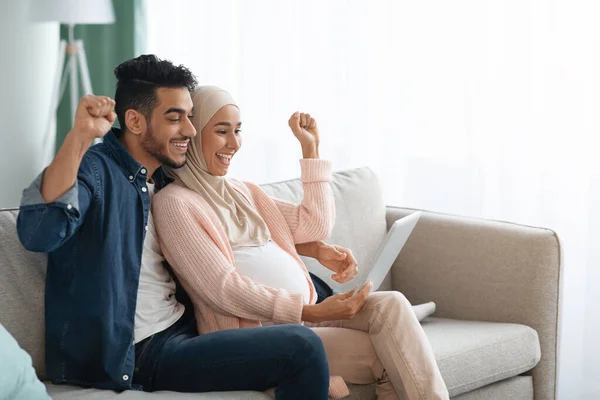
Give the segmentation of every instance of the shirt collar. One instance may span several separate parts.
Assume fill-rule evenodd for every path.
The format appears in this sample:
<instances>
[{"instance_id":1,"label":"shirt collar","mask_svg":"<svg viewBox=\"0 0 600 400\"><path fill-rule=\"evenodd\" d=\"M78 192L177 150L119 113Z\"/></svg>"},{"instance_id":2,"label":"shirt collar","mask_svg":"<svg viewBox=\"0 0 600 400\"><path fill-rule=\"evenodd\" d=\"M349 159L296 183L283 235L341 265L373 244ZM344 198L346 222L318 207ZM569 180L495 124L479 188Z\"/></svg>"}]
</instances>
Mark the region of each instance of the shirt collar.
<instances>
[{"instance_id":1,"label":"shirt collar","mask_svg":"<svg viewBox=\"0 0 600 400\"><path fill-rule=\"evenodd\" d=\"M137 162L117 138L121 133L121 129L113 127L104 137L103 141L111 156L120 167L121 170L128 179L129 180L135 182L140 174L146 179L146 174L147 168ZM152 177L156 185L156 189L160 189L165 186L168 182L162 168L159 167Z\"/></svg>"}]
</instances>

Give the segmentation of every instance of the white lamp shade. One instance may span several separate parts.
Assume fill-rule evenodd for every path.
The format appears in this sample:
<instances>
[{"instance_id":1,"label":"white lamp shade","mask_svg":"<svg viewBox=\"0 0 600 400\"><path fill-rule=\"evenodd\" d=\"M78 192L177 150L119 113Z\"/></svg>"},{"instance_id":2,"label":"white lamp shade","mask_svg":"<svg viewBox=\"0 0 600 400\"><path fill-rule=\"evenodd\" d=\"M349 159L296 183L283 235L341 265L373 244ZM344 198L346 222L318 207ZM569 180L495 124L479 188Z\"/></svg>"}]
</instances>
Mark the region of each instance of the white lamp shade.
<instances>
[{"instance_id":1,"label":"white lamp shade","mask_svg":"<svg viewBox=\"0 0 600 400\"><path fill-rule=\"evenodd\" d=\"M112 4L112 0L30 0L30 8L29 17L32 22L57 21L62 24L112 24L115 20L114 12Z\"/></svg>"}]
</instances>

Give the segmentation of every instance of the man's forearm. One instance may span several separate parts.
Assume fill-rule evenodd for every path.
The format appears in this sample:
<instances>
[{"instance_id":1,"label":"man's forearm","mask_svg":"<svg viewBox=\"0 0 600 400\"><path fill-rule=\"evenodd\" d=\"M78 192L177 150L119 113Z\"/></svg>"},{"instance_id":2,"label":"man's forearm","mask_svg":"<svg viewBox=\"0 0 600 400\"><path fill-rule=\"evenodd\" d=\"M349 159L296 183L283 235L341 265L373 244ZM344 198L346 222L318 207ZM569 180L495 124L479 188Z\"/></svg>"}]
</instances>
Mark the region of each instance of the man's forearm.
<instances>
[{"instance_id":1,"label":"man's forearm","mask_svg":"<svg viewBox=\"0 0 600 400\"><path fill-rule=\"evenodd\" d=\"M45 170L42 180L40 191L43 198L46 203L50 203L57 200L60 196L67 192L76 183L78 171L84 155L93 141L83 136L71 131L66 137L64 142L51 164Z\"/></svg>"},{"instance_id":2,"label":"man's forearm","mask_svg":"<svg viewBox=\"0 0 600 400\"><path fill-rule=\"evenodd\" d=\"M316 242L312 242L300 244L296 244L296 250L299 255L311 258L317 258L318 253L319 249L326 245L326 243L322 241L318 241Z\"/></svg>"}]
</instances>

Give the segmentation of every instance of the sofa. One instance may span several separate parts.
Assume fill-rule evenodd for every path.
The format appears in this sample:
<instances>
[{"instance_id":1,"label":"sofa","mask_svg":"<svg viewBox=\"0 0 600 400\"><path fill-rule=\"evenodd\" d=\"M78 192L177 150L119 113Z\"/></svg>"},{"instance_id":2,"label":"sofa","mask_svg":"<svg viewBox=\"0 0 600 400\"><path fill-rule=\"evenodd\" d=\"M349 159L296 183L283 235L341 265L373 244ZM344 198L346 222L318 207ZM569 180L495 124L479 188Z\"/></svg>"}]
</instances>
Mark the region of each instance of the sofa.
<instances>
[{"instance_id":1,"label":"sofa","mask_svg":"<svg viewBox=\"0 0 600 400\"><path fill-rule=\"evenodd\" d=\"M423 212L422 217L379 290L398 290L414 304L435 301L437 308L435 314L421 322L453 400L555 400L557 325L560 266L560 245L556 234L551 230L508 223ZM38 377L45 382L44 349L44 287L46 255L25 251L17 238L15 224L18 212L17 208L0 210L0 322L31 356ZM336 223L329 242L352 248L361 267L359 277L365 274L389 226L396 220L415 211L385 205L378 179L369 168L335 172L332 185L336 201ZM48 393L55 399L150 399L270 399L266 394L257 392L228 392L197 394L166 392L147 393L136 391L117 392L45 383ZM299 180L262 185L270 195L299 203L303 193ZM330 273L314 260L305 259L308 268L338 290L348 289L353 283L341 285L329 279ZM374 385L350 385L350 399L375 399Z\"/></svg>"}]
</instances>

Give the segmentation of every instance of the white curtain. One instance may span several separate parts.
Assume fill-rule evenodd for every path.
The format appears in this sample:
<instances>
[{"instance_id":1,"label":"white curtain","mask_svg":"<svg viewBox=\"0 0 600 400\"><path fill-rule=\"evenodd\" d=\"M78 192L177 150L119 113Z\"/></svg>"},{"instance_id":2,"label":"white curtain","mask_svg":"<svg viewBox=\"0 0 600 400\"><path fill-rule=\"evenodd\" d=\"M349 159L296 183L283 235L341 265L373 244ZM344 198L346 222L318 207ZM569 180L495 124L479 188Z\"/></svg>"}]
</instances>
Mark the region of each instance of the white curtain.
<instances>
[{"instance_id":1,"label":"white curtain","mask_svg":"<svg viewBox=\"0 0 600 400\"><path fill-rule=\"evenodd\" d=\"M600 267L600 148L600 3L596 0L437 0L422 1L378 0L250 0L153 0L148 2L148 51L191 68L201 83L223 86L239 101L242 110L244 146L232 164L231 176L260 183L298 177L300 148L286 125L288 116L297 109L317 116L322 136L322 156L332 160L337 170L369 165L381 178L388 204L549 227L558 233L563 244L564 262L559 383L559 400L600 398Z\"/></svg>"}]
</instances>

